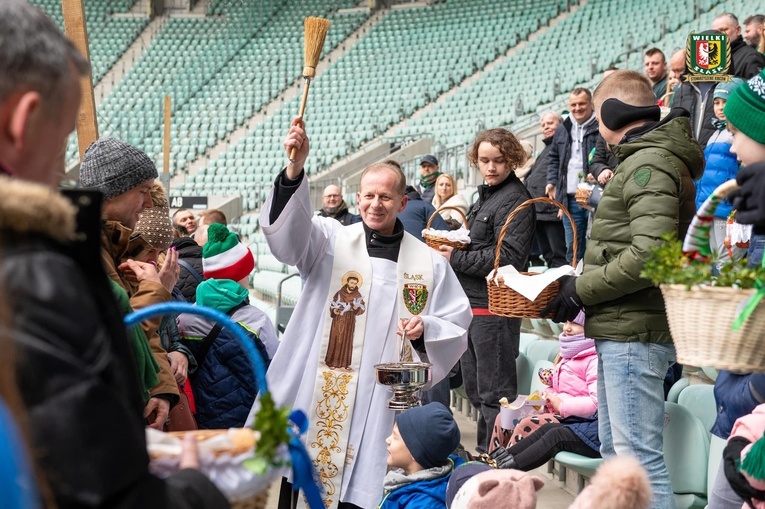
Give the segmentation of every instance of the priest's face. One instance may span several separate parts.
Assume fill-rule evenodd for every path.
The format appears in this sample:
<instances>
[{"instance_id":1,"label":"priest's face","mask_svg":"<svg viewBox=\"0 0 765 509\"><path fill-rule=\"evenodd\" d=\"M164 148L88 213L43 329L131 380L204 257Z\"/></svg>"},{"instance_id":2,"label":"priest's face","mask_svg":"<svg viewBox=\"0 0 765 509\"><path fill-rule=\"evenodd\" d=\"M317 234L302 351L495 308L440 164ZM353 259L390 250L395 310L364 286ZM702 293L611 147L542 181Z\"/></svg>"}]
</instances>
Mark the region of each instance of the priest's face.
<instances>
[{"instance_id":1,"label":"priest's face","mask_svg":"<svg viewBox=\"0 0 765 509\"><path fill-rule=\"evenodd\" d=\"M400 178L399 174L388 168L381 167L367 172L362 178L360 185L360 190L357 195L358 208L363 221L369 228L375 230L384 235L392 235L398 213L402 212L406 206L407 198L400 190Z\"/></svg>"}]
</instances>

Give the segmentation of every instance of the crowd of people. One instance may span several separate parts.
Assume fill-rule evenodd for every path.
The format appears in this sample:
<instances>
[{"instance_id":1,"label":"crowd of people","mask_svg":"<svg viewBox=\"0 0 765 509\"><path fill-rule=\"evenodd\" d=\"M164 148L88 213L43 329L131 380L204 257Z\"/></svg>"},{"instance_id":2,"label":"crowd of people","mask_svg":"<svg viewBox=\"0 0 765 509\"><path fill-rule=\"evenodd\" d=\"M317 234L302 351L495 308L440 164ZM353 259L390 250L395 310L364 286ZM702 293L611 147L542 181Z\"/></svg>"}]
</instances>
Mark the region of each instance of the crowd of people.
<instances>
[{"instance_id":1,"label":"crowd of people","mask_svg":"<svg viewBox=\"0 0 765 509\"><path fill-rule=\"evenodd\" d=\"M699 204L722 182L735 178L742 187L716 210L710 241L718 261L747 257L749 265L760 265L765 242L765 45L762 15L749 16L743 30L734 14L720 14L707 34L726 34L732 43L731 82L683 82L684 63L654 47L645 52L645 74L613 68L594 91L579 87L570 92L567 118L553 111L539 115L544 147L534 159L532 146L501 127L478 133L467 156L484 181L471 206L434 155L422 156L420 178L409 186L399 164L391 159L373 164L362 173L354 215L336 184L324 188L322 210L313 212L305 166L310 152L310 124L293 118L283 144L290 163L275 170L274 185L260 213L260 224L273 256L299 270L304 289L281 341L268 317L249 301L248 278L256 263L251 252L229 228L223 211L176 210L173 215L153 161L140 149L111 136L94 141L83 156L78 189L58 190L64 167L60 149L73 129L81 99L80 78L91 72L88 63L43 13L23 0L0 2L0 305L0 492L13 508L58 507L229 508L224 494L200 471L196 440L185 439L178 472L163 480L150 474L144 427L166 430L252 426L259 388L241 345L228 329L192 314L160 316L126 330L124 315L163 302L189 302L221 311L241 325L267 368L266 378L275 403L304 411L309 421L304 437L328 508L534 507L542 480L526 473L563 451L610 459L573 507L674 508L674 498L663 454L665 388L679 375L661 291L640 275L649 252L669 234L682 239ZM501 429L500 398L516 399L521 320L490 313L486 282L496 258L522 272L535 257L550 268L582 263L582 275L561 277L558 294L542 313L564 323L559 363L545 374L544 414L531 417L513 430ZM715 509L765 504L762 468L765 386L762 375L722 372L714 388L720 412L712 433L729 440L708 507ZM432 380L423 395L424 405L397 414L387 407L389 391L375 382L375 365L402 360L429 362ZM478 415L475 444L464 444L449 408L449 388L459 380ZM421 231L429 225L442 230L469 229L471 242L463 249L426 246ZM732 212L740 223L753 225L748 253L728 243ZM295 508L300 503L290 476L281 480L279 508ZM607 502L612 487L625 492L630 504ZM595 197L583 204L577 192L585 184ZM520 205L535 196L551 199L525 208ZM516 214L503 237L500 232L512 212Z\"/></svg>"}]
</instances>

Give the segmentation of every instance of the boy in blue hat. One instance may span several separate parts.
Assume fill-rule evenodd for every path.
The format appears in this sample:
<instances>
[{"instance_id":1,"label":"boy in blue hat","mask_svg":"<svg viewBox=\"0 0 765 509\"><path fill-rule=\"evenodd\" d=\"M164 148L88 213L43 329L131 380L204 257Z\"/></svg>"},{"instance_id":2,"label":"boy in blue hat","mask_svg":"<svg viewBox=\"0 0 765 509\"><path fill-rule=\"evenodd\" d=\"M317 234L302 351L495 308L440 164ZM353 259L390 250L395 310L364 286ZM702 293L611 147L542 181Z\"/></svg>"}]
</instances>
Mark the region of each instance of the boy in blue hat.
<instances>
[{"instance_id":1,"label":"boy in blue hat","mask_svg":"<svg viewBox=\"0 0 765 509\"><path fill-rule=\"evenodd\" d=\"M460 431L452 415L442 403L434 402L429 404L404 411L398 415L391 435L386 440L388 451L387 465L391 468L384 480L384 496L378 509L395 509L408 507L442 509L446 506L446 491L448 482L454 468L464 462L459 456L450 455L460 443Z\"/></svg>"}]
</instances>

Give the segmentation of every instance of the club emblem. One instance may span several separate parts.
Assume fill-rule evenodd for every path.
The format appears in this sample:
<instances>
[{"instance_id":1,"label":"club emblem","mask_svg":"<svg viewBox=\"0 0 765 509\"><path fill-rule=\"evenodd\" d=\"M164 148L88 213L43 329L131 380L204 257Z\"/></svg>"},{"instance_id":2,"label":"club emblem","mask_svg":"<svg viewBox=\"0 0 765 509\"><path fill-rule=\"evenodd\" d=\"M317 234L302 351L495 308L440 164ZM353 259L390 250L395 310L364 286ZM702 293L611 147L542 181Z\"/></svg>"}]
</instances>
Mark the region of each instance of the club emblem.
<instances>
[{"instance_id":1,"label":"club emblem","mask_svg":"<svg viewBox=\"0 0 765 509\"><path fill-rule=\"evenodd\" d=\"M427 302L428 296L428 291L426 285L418 284L408 283L404 285L403 292L403 296L405 304L410 313L417 315L422 312Z\"/></svg>"},{"instance_id":2,"label":"club emblem","mask_svg":"<svg viewBox=\"0 0 765 509\"><path fill-rule=\"evenodd\" d=\"M730 81L731 77L727 72L730 66L731 58L730 42L726 34L696 34L692 32L688 35L686 51L686 61L687 73L684 80L689 82L706 81L713 81L717 82Z\"/></svg>"}]
</instances>

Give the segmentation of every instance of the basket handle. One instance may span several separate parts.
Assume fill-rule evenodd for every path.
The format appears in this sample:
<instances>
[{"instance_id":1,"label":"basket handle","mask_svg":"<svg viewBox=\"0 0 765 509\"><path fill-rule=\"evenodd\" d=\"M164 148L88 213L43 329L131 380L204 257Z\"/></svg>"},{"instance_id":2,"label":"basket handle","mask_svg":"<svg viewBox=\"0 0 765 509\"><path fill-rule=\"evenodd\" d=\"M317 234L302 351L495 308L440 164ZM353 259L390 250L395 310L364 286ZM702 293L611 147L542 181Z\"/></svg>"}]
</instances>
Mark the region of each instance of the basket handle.
<instances>
[{"instance_id":1,"label":"basket handle","mask_svg":"<svg viewBox=\"0 0 765 509\"><path fill-rule=\"evenodd\" d=\"M735 179L731 179L721 184L712 192L698 209L694 216L683 240L683 252L693 258L707 259L711 254L711 249L709 245L709 230L704 226L711 223L714 211L719 203L732 191L739 187Z\"/></svg>"},{"instance_id":2,"label":"basket handle","mask_svg":"<svg viewBox=\"0 0 765 509\"><path fill-rule=\"evenodd\" d=\"M429 229L433 220L440 211L445 210L452 210L457 211L463 220L463 225L467 226L467 219L464 213L459 208L452 206L442 206L435 211L430 217L425 228Z\"/></svg>"},{"instance_id":3,"label":"basket handle","mask_svg":"<svg viewBox=\"0 0 765 509\"><path fill-rule=\"evenodd\" d=\"M221 324L232 332L240 346L244 351L254 372L259 392L263 394L268 392L265 374L266 370L263 360L241 325L232 320L228 315L217 310L182 302L166 302L148 306L137 311L132 312L124 318L125 326L130 327L150 319L168 314L177 314L186 313L200 316Z\"/></svg>"},{"instance_id":4,"label":"basket handle","mask_svg":"<svg viewBox=\"0 0 765 509\"><path fill-rule=\"evenodd\" d=\"M524 201L514 210L509 214L498 236L495 258L494 269L494 277L493 282L496 278L496 274L499 267L501 252L501 248L502 242L510 224L520 211L536 203L545 203L553 205L560 209L570 221L573 232L573 254L572 258L573 266L576 267L577 260L576 255L578 246L576 226L570 213L562 203L547 197L539 197Z\"/></svg>"}]
</instances>

